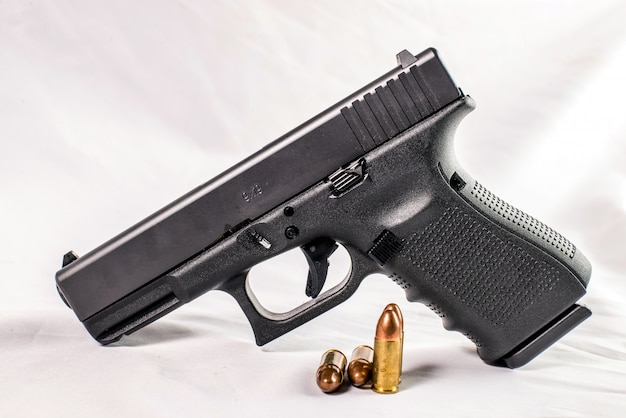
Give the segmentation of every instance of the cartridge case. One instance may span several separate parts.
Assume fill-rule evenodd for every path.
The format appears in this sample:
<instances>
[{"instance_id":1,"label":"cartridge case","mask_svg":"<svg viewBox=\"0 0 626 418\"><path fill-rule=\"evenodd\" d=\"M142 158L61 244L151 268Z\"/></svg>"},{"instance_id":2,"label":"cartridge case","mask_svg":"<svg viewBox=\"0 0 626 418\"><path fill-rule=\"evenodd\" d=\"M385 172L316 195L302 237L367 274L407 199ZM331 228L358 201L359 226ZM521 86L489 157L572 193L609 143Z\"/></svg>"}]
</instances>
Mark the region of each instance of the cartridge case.
<instances>
[{"instance_id":1,"label":"cartridge case","mask_svg":"<svg viewBox=\"0 0 626 418\"><path fill-rule=\"evenodd\" d=\"M398 313L396 309L388 309L386 308L381 315L377 324L374 345L372 388L375 392L387 394L397 392L400 379L402 363L402 335L403 327L401 314Z\"/></svg>"},{"instance_id":2,"label":"cartridge case","mask_svg":"<svg viewBox=\"0 0 626 418\"><path fill-rule=\"evenodd\" d=\"M336 391L343 383L347 360L344 354L337 350L332 349L327 351L323 354L318 368L316 374L316 382L318 386L323 392L328 393Z\"/></svg>"},{"instance_id":3,"label":"cartridge case","mask_svg":"<svg viewBox=\"0 0 626 418\"><path fill-rule=\"evenodd\" d=\"M370 346L362 345L355 348L352 353L350 362L348 365L347 371L348 377L353 386L358 387L363 387L371 380L373 365L373 359L374 351Z\"/></svg>"}]
</instances>

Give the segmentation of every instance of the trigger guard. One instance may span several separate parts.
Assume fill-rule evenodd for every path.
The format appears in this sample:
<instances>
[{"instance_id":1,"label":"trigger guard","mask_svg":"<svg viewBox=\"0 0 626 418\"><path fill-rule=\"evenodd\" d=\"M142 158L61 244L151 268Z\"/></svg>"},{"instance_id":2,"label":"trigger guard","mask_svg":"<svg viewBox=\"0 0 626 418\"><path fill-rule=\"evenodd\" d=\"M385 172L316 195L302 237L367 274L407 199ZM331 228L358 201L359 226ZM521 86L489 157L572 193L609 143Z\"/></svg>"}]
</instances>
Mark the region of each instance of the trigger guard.
<instances>
[{"instance_id":1,"label":"trigger guard","mask_svg":"<svg viewBox=\"0 0 626 418\"><path fill-rule=\"evenodd\" d=\"M351 257L351 269L349 274L340 284L325 292L319 298L311 300L288 312L279 314L271 312L264 308L257 299L249 285L247 278L248 272L244 272L221 284L220 289L233 296L242 309L252 327L257 345L261 346L273 340L311 320L348 299L356 290L364 278L371 274L382 272L380 267L369 257L356 248L347 244L343 244Z\"/></svg>"}]
</instances>

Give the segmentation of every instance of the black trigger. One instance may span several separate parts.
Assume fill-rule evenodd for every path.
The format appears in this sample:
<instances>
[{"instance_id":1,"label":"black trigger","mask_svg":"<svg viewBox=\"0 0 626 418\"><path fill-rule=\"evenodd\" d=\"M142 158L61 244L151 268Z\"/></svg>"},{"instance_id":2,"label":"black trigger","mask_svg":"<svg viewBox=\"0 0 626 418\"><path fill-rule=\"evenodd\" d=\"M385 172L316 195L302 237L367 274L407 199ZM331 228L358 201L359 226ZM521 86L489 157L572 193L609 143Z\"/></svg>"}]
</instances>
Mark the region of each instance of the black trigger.
<instances>
[{"instance_id":1,"label":"black trigger","mask_svg":"<svg viewBox=\"0 0 626 418\"><path fill-rule=\"evenodd\" d=\"M314 240L301 247L309 265L309 269L306 288L305 292L307 296L314 298L318 296L324 286L327 275L329 264L328 259L338 247L335 241L329 238L322 237Z\"/></svg>"}]
</instances>

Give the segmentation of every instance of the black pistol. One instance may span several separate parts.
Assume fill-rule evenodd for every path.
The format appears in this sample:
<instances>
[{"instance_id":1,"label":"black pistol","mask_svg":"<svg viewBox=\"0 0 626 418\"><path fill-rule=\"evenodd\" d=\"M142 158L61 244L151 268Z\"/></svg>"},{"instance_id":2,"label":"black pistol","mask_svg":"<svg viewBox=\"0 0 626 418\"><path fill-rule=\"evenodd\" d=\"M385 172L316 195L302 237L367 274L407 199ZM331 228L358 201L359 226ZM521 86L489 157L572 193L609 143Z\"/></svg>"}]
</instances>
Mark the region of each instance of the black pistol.
<instances>
[{"instance_id":1,"label":"black pistol","mask_svg":"<svg viewBox=\"0 0 626 418\"><path fill-rule=\"evenodd\" d=\"M137 330L208 291L225 290L237 300L253 328L257 344L264 345L351 297L365 277L376 272L387 275L404 289L408 300L423 302L442 317L445 328L460 331L476 344L478 354L487 364L517 367L525 364L589 316L591 311L575 302L584 295L591 273L590 263L573 244L556 231L497 197L465 172L454 157L453 138L457 126L476 104L456 86L433 48L414 56L405 50L397 55L397 67L206 183L188 193L82 257L67 253L55 278L60 295L95 339L105 345ZM247 277L251 268L267 259L299 246L310 265L306 288L310 300L289 312L277 314L263 308L251 290ZM342 282L322 293L329 256L339 244L346 248L351 260L351 270Z\"/></svg>"}]
</instances>

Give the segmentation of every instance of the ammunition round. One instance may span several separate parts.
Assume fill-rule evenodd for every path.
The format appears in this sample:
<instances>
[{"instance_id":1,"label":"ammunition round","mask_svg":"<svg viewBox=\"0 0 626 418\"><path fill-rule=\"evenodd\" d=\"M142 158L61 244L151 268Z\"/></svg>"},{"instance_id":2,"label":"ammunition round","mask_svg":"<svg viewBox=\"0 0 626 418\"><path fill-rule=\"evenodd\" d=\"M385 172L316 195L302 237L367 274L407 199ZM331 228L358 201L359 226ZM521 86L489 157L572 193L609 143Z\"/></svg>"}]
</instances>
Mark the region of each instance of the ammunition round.
<instances>
[{"instance_id":1,"label":"ammunition round","mask_svg":"<svg viewBox=\"0 0 626 418\"><path fill-rule=\"evenodd\" d=\"M391 303L386 306L384 310L392 310L397 313L398 316L400 321L401 331L401 342L402 348L401 350L403 354L404 334L404 328L403 315L398 305L394 303ZM402 357L401 355L400 362L400 370L402 370ZM401 379L400 377L400 381L401 383Z\"/></svg>"},{"instance_id":2,"label":"ammunition round","mask_svg":"<svg viewBox=\"0 0 626 418\"><path fill-rule=\"evenodd\" d=\"M388 309L386 308L381 315L377 324L374 346L372 382L372 389L378 393L394 393L398 391L398 386L400 379L402 363L402 321L401 317L395 309Z\"/></svg>"},{"instance_id":3,"label":"ammunition round","mask_svg":"<svg viewBox=\"0 0 626 418\"><path fill-rule=\"evenodd\" d=\"M350 362L347 369L348 377L353 386L358 387L362 387L368 383L371 379L373 366L373 359L374 351L370 346L362 345L355 348L352 353Z\"/></svg>"},{"instance_id":4,"label":"ammunition round","mask_svg":"<svg viewBox=\"0 0 626 418\"><path fill-rule=\"evenodd\" d=\"M325 352L322 356L321 361L316 373L316 382L318 386L323 392L328 393L334 392L340 387L343 382L345 369L347 360L344 354L337 350L332 349Z\"/></svg>"}]
</instances>

